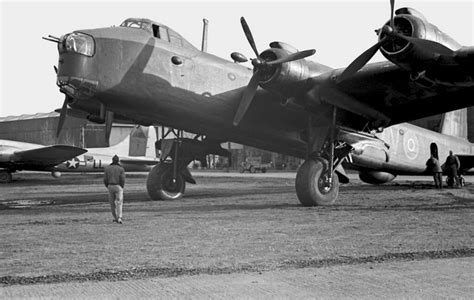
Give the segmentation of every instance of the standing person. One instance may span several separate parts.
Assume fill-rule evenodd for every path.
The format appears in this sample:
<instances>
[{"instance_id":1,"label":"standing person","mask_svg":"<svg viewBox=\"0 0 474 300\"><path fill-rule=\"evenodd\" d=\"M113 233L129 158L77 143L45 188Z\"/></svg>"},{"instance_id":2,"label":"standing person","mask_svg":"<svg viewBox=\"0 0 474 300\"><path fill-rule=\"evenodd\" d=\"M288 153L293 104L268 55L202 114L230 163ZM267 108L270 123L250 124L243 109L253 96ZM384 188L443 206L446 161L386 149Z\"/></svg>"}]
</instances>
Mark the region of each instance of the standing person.
<instances>
[{"instance_id":1,"label":"standing person","mask_svg":"<svg viewBox=\"0 0 474 300\"><path fill-rule=\"evenodd\" d=\"M112 163L104 169L104 184L107 188L109 193L109 201L114 219L113 221L121 224L123 223L122 218L123 194L123 190L125 183L125 171L123 167L119 164L119 158L116 154L112 159Z\"/></svg>"},{"instance_id":2,"label":"standing person","mask_svg":"<svg viewBox=\"0 0 474 300\"><path fill-rule=\"evenodd\" d=\"M427 170L433 174L434 181L436 189L437 188L442 189L442 169L438 159L434 153L430 157L426 162Z\"/></svg>"},{"instance_id":3,"label":"standing person","mask_svg":"<svg viewBox=\"0 0 474 300\"><path fill-rule=\"evenodd\" d=\"M456 183L456 187L460 187L460 183L458 173L459 168L460 170L460 162L457 156L453 154L452 150L449 150L449 155L446 160L445 164L445 168L447 173L448 179L448 185L452 186L453 183Z\"/></svg>"}]
</instances>

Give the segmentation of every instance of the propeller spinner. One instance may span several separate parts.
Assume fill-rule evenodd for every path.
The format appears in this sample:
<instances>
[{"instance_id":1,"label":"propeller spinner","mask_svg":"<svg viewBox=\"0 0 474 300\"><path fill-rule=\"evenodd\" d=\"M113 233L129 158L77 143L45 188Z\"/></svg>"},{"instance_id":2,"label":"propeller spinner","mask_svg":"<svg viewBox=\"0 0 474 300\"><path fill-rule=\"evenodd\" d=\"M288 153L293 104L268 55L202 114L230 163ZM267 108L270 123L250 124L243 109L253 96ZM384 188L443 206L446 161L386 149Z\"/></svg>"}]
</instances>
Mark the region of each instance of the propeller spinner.
<instances>
[{"instance_id":1,"label":"propeller spinner","mask_svg":"<svg viewBox=\"0 0 474 300\"><path fill-rule=\"evenodd\" d=\"M273 60L267 60L260 55L257 49L253 36L247 23L243 16L240 20L244 32L251 47L257 58L251 60L254 67L254 72L244 92L238 108L234 116L233 123L234 127L238 125L247 111L252 102L258 87L259 83L263 80L264 76L273 70L275 66L285 63L298 60L312 55L317 51L313 49L292 53L287 56Z\"/></svg>"}]
</instances>

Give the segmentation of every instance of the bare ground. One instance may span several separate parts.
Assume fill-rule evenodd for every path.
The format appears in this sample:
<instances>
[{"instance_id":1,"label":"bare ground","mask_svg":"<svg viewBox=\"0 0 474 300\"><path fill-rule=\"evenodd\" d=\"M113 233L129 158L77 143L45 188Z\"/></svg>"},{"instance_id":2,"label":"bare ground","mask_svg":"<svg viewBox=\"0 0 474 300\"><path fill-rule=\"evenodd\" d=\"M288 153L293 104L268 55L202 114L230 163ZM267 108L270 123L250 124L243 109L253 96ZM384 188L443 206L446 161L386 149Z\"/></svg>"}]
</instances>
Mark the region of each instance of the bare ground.
<instances>
[{"instance_id":1,"label":"bare ground","mask_svg":"<svg viewBox=\"0 0 474 300\"><path fill-rule=\"evenodd\" d=\"M4 287L23 284L114 281L119 280L157 278L183 278L189 276L251 274L346 266L357 266L373 263L415 262L439 259L469 258L474 256L474 186L472 182L462 189L434 190L430 181L399 181L385 186L365 185L356 180L342 188L337 204L327 207L304 208L299 205L294 189L294 178L197 177L198 186L187 185L187 196L180 201L168 202L149 201L144 186L146 175L128 175L124 209L124 225L113 224L100 174L78 175L66 174L57 181L46 174L27 173L19 175L13 184L0 186L0 220L2 245L0 249L0 282Z\"/></svg>"}]
</instances>

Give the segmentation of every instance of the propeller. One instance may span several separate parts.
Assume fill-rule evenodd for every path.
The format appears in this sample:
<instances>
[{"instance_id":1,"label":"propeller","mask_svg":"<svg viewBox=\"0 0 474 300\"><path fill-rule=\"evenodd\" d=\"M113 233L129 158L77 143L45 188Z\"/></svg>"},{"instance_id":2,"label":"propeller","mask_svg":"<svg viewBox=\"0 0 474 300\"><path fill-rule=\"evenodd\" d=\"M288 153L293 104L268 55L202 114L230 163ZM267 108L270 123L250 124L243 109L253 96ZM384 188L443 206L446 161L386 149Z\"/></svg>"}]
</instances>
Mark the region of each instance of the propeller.
<instances>
[{"instance_id":1,"label":"propeller","mask_svg":"<svg viewBox=\"0 0 474 300\"><path fill-rule=\"evenodd\" d=\"M390 0L391 10L389 25L385 25L378 31L386 35L383 38L359 56L344 70L337 80L338 83L343 81L355 74L359 70L375 55L378 50L388 42L392 42L396 39L401 39L420 47L441 55L453 55L454 51L439 43L424 39L411 37L401 34L398 32L394 22L394 5L395 0ZM403 9L400 13L404 12Z\"/></svg>"},{"instance_id":2,"label":"propeller","mask_svg":"<svg viewBox=\"0 0 474 300\"><path fill-rule=\"evenodd\" d=\"M261 79L259 70L257 70L253 75L246 89L245 90L238 108L235 114L233 121L233 125L236 126L239 124L244 115L248 109L254 97L258 87L258 85Z\"/></svg>"},{"instance_id":3,"label":"propeller","mask_svg":"<svg viewBox=\"0 0 474 300\"><path fill-rule=\"evenodd\" d=\"M256 57L255 59L251 59L254 68L254 72L244 92L237 110L234 116L233 123L234 127L238 125L247 111L251 104L258 88L259 82L263 79L265 74L276 66L285 63L305 58L312 55L316 52L314 49L297 52L289 54L288 56L269 61L261 57L256 46L252 33L244 17L241 17L240 21L245 35Z\"/></svg>"},{"instance_id":4,"label":"propeller","mask_svg":"<svg viewBox=\"0 0 474 300\"><path fill-rule=\"evenodd\" d=\"M66 95L64 100L63 105L60 112L60 116L58 122L57 128L56 137L59 137L61 131L63 126L66 119L67 114L68 96Z\"/></svg>"}]
</instances>

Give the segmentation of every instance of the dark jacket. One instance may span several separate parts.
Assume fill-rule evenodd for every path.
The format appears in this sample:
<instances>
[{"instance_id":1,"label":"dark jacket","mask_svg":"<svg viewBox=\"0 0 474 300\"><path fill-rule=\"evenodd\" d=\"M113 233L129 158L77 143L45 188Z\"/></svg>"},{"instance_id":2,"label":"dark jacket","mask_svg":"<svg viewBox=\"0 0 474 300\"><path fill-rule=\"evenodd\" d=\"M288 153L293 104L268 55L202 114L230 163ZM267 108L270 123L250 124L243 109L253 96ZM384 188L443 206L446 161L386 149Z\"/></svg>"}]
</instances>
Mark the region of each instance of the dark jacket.
<instances>
[{"instance_id":1,"label":"dark jacket","mask_svg":"<svg viewBox=\"0 0 474 300\"><path fill-rule=\"evenodd\" d=\"M119 185L123 188L125 184L125 171L123 167L118 164L113 163L105 168L104 171L104 184L107 188L109 184L110 185Z\"/></svg>"}]
</instances>

